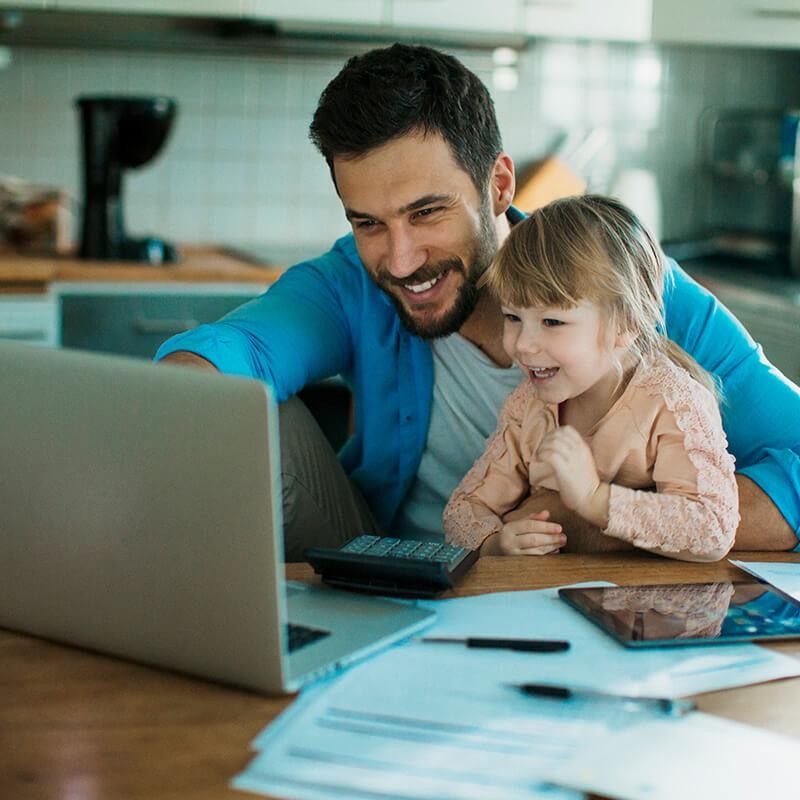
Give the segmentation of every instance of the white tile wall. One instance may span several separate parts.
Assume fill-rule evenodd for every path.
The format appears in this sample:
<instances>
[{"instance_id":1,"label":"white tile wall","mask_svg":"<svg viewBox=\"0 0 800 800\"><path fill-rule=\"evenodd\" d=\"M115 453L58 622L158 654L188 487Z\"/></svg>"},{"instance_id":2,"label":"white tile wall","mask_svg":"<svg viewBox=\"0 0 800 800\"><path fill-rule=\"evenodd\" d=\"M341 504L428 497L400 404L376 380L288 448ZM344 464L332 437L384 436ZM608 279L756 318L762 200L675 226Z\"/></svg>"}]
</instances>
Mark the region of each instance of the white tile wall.
<instances>
[{"instance_id":1,"label":"white tile wall","mask_svg":"<svg viewBox=\"0 0 800 800\"><path fill-rule=\"evenodd\" d=\"M78 199L80 191L78 122L72 99L84 93L163 93L177 98L179 114L167 146L152 163L128 175L126 190L127 225L133 234L153 233L178 241L272 242L282 245L331 240L348 229L323 161L307 140L307 128L321 90L342 65L342 59L329 57L125 52L24 48L13 50L11 66L0 72L0 172L65 187ZM546 152L562 130L586 130L598 125L610 129L614 147L593 178L601 184L612 178L610 155L618 166L642 166L654 170L659 178L665 211L664 232L667 237L690 235L696 225L694 198L686 195L697 167L698 118L705 106L782 107L800 105L800 85L796 80L800 57L793 53L539 41L523 54L519 63L520 80L516 91L494 93L506 147L520 166ZM491 87L491 66L485 53L457 52Z\"/></svg>"}]
</instances>

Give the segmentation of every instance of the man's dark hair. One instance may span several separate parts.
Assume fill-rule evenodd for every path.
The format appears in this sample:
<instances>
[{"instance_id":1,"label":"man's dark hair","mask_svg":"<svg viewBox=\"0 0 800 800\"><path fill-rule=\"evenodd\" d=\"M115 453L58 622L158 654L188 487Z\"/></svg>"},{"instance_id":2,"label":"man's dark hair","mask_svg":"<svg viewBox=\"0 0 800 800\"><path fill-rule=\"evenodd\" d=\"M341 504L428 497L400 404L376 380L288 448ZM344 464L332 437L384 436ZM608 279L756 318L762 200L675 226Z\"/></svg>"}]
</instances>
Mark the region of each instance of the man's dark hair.
<instances>
[{"instance_id":1,"label":"man's dark hair","mask_svg":"<svg viewBox=\"0 0 800 800\"><path fill-rule=\"evenodd\" d=\"M483 191L497 156L503 150L493 103L486 86L457 59L428 47L396 44L350 58L338 75L330 82L322 94L310 127L310 139L327 161L333 175L333 157L357 157L398 137L417 131L427 134L439 134L448 144L457 162L470 176L477 189Z\"/></svg>"}]
</instances>

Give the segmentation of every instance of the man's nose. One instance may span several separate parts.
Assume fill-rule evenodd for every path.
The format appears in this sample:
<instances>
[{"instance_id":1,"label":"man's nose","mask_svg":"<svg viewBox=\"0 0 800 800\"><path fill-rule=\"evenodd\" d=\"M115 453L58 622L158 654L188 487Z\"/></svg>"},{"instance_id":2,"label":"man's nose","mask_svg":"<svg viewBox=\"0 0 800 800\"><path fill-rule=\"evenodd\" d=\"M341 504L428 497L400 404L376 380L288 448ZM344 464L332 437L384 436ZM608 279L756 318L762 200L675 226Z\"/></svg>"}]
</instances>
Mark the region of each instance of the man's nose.
<instances>
[{"instance_id":1,"label":"man's nose","mask_svg":"<svg viewBox=\"0 0 800 800\"><path fill-rule=\"evenodd\" d=\"M420 245L413 233L400 229L388 232L388 243L385 267L390 274L396 278L404 278L409 276L427 263L428 257L427 249Z\"/></svg>"}]
</instances>

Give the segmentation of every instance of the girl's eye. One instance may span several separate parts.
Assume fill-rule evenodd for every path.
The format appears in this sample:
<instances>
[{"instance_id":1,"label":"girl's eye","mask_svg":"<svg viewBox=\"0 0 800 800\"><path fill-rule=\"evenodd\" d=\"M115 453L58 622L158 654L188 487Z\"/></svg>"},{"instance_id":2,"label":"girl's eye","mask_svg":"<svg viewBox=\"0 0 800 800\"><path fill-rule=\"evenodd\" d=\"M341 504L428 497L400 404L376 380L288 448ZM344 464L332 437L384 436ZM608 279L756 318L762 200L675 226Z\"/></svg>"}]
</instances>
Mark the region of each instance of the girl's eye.
<instances>
[{"instance_id":1,"label":"girl's eye","mask_svg":"<svg viewBox=\"0 0 800 800\"><path fill-rule=\"evenodd\" d=\"M503 312L504 319L508 322L519 322L520 318L516 315L510 312Z\"/></svg>"},{"instance_id":2,"label":"girl's eye","mask_svg":"<svg viewBox=\"0 0 800 800\"><path fill-rule=\"evenodd\" d=\"M546 327L556 327L560 326L564 324L561 320L550 318L545 318L543 321L543 325Z\"/></svg>"}]
</instances>

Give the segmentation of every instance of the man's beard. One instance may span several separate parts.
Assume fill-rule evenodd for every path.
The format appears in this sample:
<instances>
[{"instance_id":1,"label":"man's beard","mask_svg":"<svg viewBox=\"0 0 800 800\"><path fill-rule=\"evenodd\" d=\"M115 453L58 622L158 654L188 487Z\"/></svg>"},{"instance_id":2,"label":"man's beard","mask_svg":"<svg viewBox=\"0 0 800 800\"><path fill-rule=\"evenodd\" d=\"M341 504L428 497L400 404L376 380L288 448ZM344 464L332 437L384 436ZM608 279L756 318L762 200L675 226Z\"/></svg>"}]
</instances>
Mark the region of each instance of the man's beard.
<instances>
[{"instance_id":1,"label":"man's beard","mask_svg":"<svg viewBox=\"0 0 800 800\"><path fill-rule=\"evenodd\" d=\"M411 333L424 339L441 338L457 332L471 315L477 304L479 292L475 284L490 265L498 246L496 229L488 201L483 201L480 211L480 228L465 266L462 260L456 257L436 263L428 263L411 275L401 280L388 275L375 276L376 282L392 301L403 324ZM453 306L442 316L429 321L417 317L409 312L402 300L389 287L424 283L446 271L460 272L464 277Z\"/></svg>"}]
</instances>

